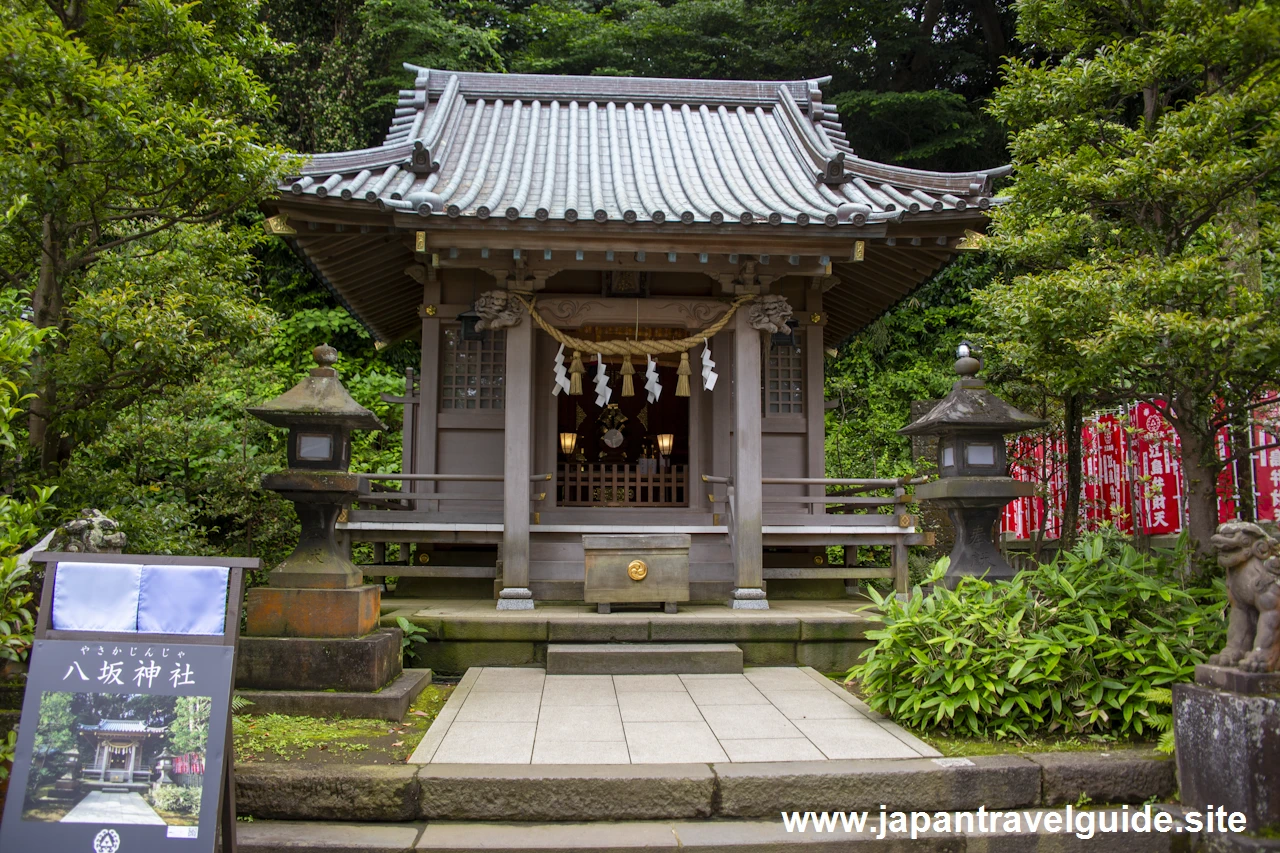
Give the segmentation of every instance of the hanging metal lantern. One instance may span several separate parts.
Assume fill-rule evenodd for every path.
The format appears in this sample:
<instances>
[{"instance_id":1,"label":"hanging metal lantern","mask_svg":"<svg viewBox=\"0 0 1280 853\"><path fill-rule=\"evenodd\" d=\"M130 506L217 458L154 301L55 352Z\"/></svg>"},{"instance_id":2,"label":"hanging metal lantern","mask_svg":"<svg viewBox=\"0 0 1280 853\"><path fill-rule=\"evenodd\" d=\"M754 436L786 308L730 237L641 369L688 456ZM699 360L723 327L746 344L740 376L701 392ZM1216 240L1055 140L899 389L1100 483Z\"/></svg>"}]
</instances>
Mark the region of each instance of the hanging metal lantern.
<instances>
[{"instance_id":1,"label":"hanging metal lantern","mask_svg":"<svg viewBox=\"0 0 1280 853\"><path fill-rule=\"evenodd\" d=\"M472 308L457 315L456 319L460 324L460 339L463 341L476 341L483 340L485 334L476 328L481 318L475 309L474 303Z\"/></svg>"},{"instance_id":2,"label":"hanging metal lantern","mask_svg":"<svg viewBox=\"0 0 1280 853\"><path fill-rule=\"evenodd\" d=\"M799 324L789 320L787 323L787 331L783 332L773 333L770 338L772 346L777 347L792 347L796 346L795 330Z\"/></svg>"}]
</instances>

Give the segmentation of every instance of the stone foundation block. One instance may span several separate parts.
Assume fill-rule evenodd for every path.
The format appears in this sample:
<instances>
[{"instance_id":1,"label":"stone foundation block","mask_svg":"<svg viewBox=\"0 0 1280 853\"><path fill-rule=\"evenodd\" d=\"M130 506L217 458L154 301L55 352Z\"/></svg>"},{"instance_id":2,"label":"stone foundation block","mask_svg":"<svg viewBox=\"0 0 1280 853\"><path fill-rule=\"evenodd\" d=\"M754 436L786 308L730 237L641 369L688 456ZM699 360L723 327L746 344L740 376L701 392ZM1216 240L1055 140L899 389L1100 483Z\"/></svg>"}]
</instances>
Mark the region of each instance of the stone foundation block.
<instances>
[{"instance_id":1,"label":"stone foundation block","mask_svg":"<svg viewBox=\"0 0 1280 853\"><path fill-rule=\"evenodd\" d=\"M649 638L649 627L650 619L648 615L632 615L615 611L608 619L567 621L553 621L548 623L548 640L554 642L647 642Z\"/></svg>"},{"instance_id":2,"label":"stone foundation block","mask_svg":"<svg viewBox=\"0 0 1280 853\"><path fill-rule=\"evenodd\" d=\"M526 666L540 663L545 660L545 647L533 642L497 642L477 641L445 642L430 642L416 650L416 662L438 673L461 674L471 667L482 666Z\"/></svg>"},{"instance_id":3,"label":"stone foundation block","mask_svg":"<svg viewBox=\"0 0 1280 853\"><path fill-rule=\"evenodd\" d=\"M802 642L797 645L797 663L804 666L810 666L822 673L843 673L859 662L862 654L872 645L868 642Z\"/></svg>"},{"instance_id":4,"label":"stone foundation block","mask_svg":"<svg viewBox=\"0 0 1280 853\"><path fill-rule=\"evenodd\" d=\"M517 641L546 641L548 636L547 619L538 617L536 609L531 616L524 615L506 618L482 618L478 619L454 618L443 623L442 639L449 641L478 640L506 642Z\"/></svg>"},{"instance_id":5,"label":"stone foundation block","mask_svg":"<svg viewBox=\"0 0 1280 853\"><path fill-rule=\"evenodd\" d=\"M794 666L797 660L796 651L797 644L792 642L740 642L736 645L741 646L744 664L751 666Z\"/></svg>"},{"instance_id":6,"label":"stone foundation block","mask_svg":"<svg viewBox=\"0 0 1280 853\"><path fill-rule=\"evenodd\" d=\"M279 637L241 637L237 655L236 686L241 689L372 692L381 689L400 674L402 667L400 629L381 629L362 637L353 639L326 639Z\"/></svg>"},{"instance_id":7,"label":"stone foundation block","mask_svg":"<svg viewBox=\"0 0 1280 853\"><path fill-rule=\"evenodd\" d=\"M288 764L238 764L235 769L237 814L272 819L343 821L408 821L417 818L420 792L416 768L407 766L345 765L318 765L297 762Z\"/></svg>"},{"instance_id":8,"label":"stone foundation block","mask_svg":"<svg viewBox=\"0 0 1280 853\"><path fill-rule=\"evenodd\" d=\"M1092 751L1033 754L1026 756L1042 768L1042 803L1050 806L1074 804L1084 795L1097 804L1140 804L1155 796L1163 800L1171 798L1177 787L1174 760L1151 749L1117 749L1106 753Z\"/></svg>"},{"instance_id":9,"label":"stone foundation block","mask_svg":"<svg viewBox=\"0 0 1280 853\"><path fill-rule=\"evenodd\" d=\"M546 670L548 675L603 674L663 674L742 673L744 657L743 651L733 644L550 644L547 649Z\"/></svg>"},{"instance_id":10,"label":"stone foundation block","mask_svg":"<svg viewBox=\"0 0 1280 853\"><path fill-rule=\"evenodd\" d=\"M650 639L654 642L732 642L743 641L766 642L793 642L800 639L800 620L796 618L730 618L699 620L653 620L650 627Z\"/></svg>"},{"instance_id":11,"label":"stone foundation block","mask_svg":"<svg viewBox=\"0 0 1280 853\"><path fill-rule=\"evenodd\" d=\"M391 682L376 692L345 692L310 690L239 690L239 694L254 704L246 712L254 714L277 714L325 718L384 719L399 722L403 720L412 703L431 681L432 670L407 669Z\"/></svg>"},{"instance_id":12,"label":"stone foundation block","mask_svg":"<svg viewBox=\"0 0 1280 853\"><path fill-rule=\"evenodd\" d=\"M377 628L380 610L380 587L372 585L365 585L346 589L317 589L258 587L249 590L246 597L246 621L245 636L275 637L354 638L369 634Z\"/></svg>"},{"instance_id":13,"label":"stone foundation block","mask_svg":"<svg viewBox=\"0 0 1280 853\"><path fill-rule=\"evenodd\" d=\"M800 639L804 642L824 641L845 642L864 640L866 631L881 628L883 623L878 619L872 618L851 619L847 617L826 619L813 617L802 617Z\"/></svg>"},{"instance_id":14,"label":"stone foundation block","mask_svg":"<svg viewBox=\"0 0 1280 853\"><path fill-rule=\"evenodd\" d=\"M1251 832L1280 830L1280 695L1247 695L1195 684L1174 685L1174 727L1177 734L1176 755L1182 804L1195 808L1203 808L1210 804L1246 814Z\"/></svg>"}]
</instances>

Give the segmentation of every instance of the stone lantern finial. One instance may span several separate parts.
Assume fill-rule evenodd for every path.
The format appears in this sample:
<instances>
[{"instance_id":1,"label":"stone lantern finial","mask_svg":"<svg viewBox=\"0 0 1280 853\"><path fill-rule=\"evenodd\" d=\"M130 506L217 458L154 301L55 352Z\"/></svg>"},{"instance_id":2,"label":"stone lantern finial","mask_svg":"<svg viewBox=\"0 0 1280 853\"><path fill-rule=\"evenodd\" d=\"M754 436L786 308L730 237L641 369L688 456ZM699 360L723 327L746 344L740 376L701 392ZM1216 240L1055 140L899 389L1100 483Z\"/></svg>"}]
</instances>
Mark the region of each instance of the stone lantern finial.
<instances>
[{"instance_id":1,"label":"stone lantern finial","mask_svg":"<svg viewBox=\"0 0 1280 853\"><path fill-rule=\"evenodd\" d=\"M316 346L312 351L312 357L320 369L331 369L338 359L338 351L327 343Z\"/></svg>"}]
</instances>

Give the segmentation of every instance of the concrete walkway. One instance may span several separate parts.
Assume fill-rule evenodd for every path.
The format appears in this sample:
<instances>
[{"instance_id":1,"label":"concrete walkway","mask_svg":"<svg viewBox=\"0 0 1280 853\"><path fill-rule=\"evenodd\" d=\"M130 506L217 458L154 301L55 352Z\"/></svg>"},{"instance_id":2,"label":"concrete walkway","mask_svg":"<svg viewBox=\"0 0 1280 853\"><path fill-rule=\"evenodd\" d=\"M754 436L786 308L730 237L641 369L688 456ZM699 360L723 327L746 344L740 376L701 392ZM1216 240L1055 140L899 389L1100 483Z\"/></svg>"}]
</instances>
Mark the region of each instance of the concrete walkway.
<instances>
[{"instance_id":1,"label":"concrete walkway","mask_svg":"<svg viewBox=\"0 0 1280 853\"><path fill-rule=\"evenodd\" d=\"M656 675L546 675L542 669L475 667L467 672L409 761L424 764L668 764L724 762L778 762L937 757L941 754L880 715L810 667L750 667L742 674Z\"/></svg>"},{"instance_id":2,"label":"concrete walkway","mask_svg":"<svg viewBox=\"0 0 1280 853\"><path fill-rule=\"evenodd\" d=\"M148 805L141 795L135 792L119 793L93 791L77 804L60 822L73 823L85 823L139 825L165 825L165 821Z\"/></svg>"}]
</instances>

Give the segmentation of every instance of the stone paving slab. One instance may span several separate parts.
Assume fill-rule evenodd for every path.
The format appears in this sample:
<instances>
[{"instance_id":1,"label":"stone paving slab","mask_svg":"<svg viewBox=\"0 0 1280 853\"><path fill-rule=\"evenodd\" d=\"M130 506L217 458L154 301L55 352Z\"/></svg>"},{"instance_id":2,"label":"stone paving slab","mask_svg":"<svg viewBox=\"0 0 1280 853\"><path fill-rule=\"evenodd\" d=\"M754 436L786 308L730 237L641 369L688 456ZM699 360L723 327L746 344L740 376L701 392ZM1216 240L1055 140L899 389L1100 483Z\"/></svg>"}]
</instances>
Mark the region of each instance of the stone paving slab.
<instances>
[{"instance_id":1,"label":"stone paving slab","mask_svg":"<svg viewBox=\"0 0 1280 853\"><path fill-rule=\"evenodd\" d=\"M410 759L412 764L475 764L679 763L811 761L937 757L939 752L885 719L811 667L749 667L742 673L634 675L546 675L541 669L480 667L470 669Z\"/></svg>"},{"instance_id":2,"label":"stone paving slab","mask_svg":"<svg viewBox=\"0 0 1280 853\"><path fill-rule=\"evenodd\" d=\"M165 825L165 822L137 792L114 792L92 791L87 795L62 818L60 822L75 823L142 825Z\"/></svg>"}]
</instances>

